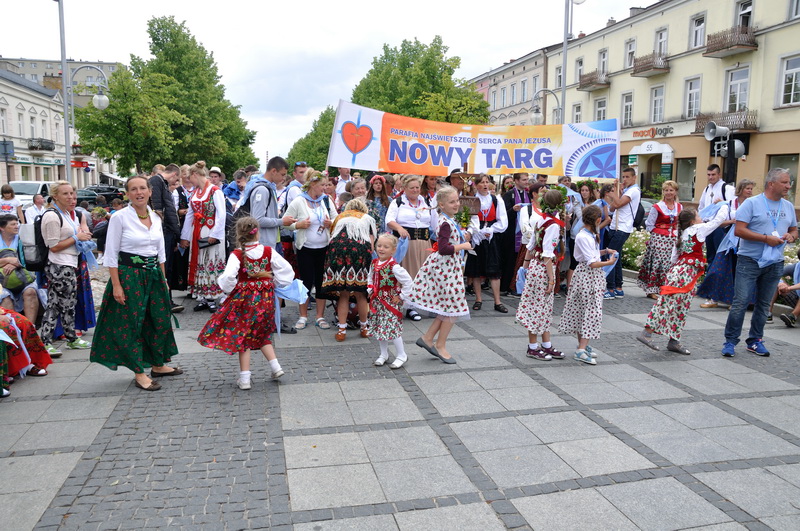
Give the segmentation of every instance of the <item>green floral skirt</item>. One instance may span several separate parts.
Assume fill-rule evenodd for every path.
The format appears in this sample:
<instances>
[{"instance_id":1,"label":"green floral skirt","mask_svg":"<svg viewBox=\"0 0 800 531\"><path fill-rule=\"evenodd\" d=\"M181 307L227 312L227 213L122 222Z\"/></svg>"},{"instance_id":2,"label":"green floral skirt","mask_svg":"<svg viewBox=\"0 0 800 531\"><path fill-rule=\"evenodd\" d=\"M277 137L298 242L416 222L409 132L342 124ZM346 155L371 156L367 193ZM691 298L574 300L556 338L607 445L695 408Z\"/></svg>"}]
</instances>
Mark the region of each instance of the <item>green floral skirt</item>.
<instances>
[{"instance_id":1,"label":"green floral skirt","mask_svg":"<svg viewBox=\"0 0 800 531\"><path fill-rule=\"evenodd\" d=\"M118 366L124 366L136 373L143 373L146 367L165 365L178 352L171 325L171 306L167 285L160 269L147 269L120 265L118 269L120 282L124 290L126 299L124 307L113 298L113 286L110 280L105 291L93 338L90 360L116 370Z\"/></svg>"}]
</instances>

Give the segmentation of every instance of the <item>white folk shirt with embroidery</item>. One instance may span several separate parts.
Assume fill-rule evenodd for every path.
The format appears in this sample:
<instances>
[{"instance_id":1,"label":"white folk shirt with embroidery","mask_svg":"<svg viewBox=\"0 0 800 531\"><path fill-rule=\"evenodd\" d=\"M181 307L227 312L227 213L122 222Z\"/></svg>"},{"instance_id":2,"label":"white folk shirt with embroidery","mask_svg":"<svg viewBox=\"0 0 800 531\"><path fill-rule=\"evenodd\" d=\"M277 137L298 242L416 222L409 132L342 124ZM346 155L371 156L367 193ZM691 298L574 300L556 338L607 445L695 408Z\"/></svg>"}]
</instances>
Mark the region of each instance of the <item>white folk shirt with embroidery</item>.
<instances>
[{"instance_id":1,"label":"white folk shirt with embroidery","mask_svg":"<svg viewBox=\"0 0 800 531\"><path fill-rule=\"evenodd\" d=\"M403 193L401 206L397 207L397 200L392 200L387 210L386 219L387 224L393 221L398 223L401 227L418 228L429 228L431 233L435 233L438 226L438 215L435 209L428 206L421 194L413 204L419 206L412 206L412 204L405 194ZM416 216L419 212L419 218Z\"/></svg>"},{"instance_id":2,"label":"white folk shirt with embroidery","mask_svg":"<svg viewBox=\"0 0 800 531\"><path fill-rule=\"evenodd\" d=\"M273 250L270 261L273 276L272 280L276 287L285 287L292 283L294 279L294 272L292 267L280 254ZM236 254L232 253L229 257L224 271L217 277L217 282L221 289L226 293L230 293L236 285L238 281L239 268L241 263ZM263 254L264 246L259 244L253 248L246 251L246 255L252 259L259 259Z\"/></svg>"},{"instance_id":3,"label":"white folk shirt with embroidery","mask_svg":"<svg viewBox=\"0 0 800 531\"><path fill-rule=\"evenodd\" d=\"M494 224L489 227L480 228L479 231L485 234L488 233L485 239L489 242L494 234L498 234L504 232L508 227L508 219L504 204L502 199L498 198L498 205L496 208L496 220ZM478 193L475 195L479 198L481 210L488 213L491 209L493 203L492 199L493 195L491 192L484 195ZM473 216L473 222L476 227L480 227L479 216Z\"/></svg>"}]
</instances>

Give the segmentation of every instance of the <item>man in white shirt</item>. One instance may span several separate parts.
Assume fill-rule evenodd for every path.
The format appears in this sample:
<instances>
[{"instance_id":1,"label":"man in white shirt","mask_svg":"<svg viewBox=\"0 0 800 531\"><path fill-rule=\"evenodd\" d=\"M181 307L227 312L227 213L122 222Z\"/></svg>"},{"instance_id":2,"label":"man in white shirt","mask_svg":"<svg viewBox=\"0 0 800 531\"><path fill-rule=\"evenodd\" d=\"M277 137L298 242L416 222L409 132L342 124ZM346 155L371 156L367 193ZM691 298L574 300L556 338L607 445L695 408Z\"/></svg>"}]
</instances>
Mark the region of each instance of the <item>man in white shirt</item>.
<instances>
[{"instance_id":1,"label":"man in white shirt","mask_svg":"<svg viewBox=\"0 0 800 531\"><path fill-rule=\"evenodd\" d=\"M711 164L707 169L708 184L701 196L698 206L698 212L702 212L704 208L718 202L732 200L735 196L735 187L723 181L720 166L716 164ZM709 268L715 257L717 249L730 226L724 226L718 228L705 239L707 264ZM708 299L705 303L701 304L701 308L713 308L717 307L717 303L713 299ZM706 222L715 216L704 216L701 214L703 221Z\"/></svg>"},{"instance_id":2,"label":"man in white shirt","mask_svg":"<svg viewBox=\"0 0 800 531\"><path fill-rule=\"evenodd\" d=\"M303 161L295 162L293 173L293 179L289 184L285 192L286 196L285 200L285 204L287 207L297 197L302 193L302 186L305 182L305 176L307 169L307 163Z\"/></svg>"},{"instance_id":3,"label":"man in white shirt","mask_svg":"<svg viewBox=\"0 0 800 531\"><path fill-rule=\"evenodd\" d=\"M339 167L339 179L336 185L336 192L337 202L342 194L346 192L346 185L352 178L350 174L350 168Z\"/></svg>"},{"instance_id":4,"label":"man in white shirt","mask_svg":"<svg viewBox=\"0 0 800 531\"><path fill-rule=\"evenodd\" d=\"M37 216L41 215L45 212L46 208L44 198L41 194L37 194L32 197L33 205L29 207L25 210L25 222L30 224L34 223Z\"/></svg>"},{"instance_id":5,"label":"man in white shirt","mask_svg":"<svg viewBox=\"0 0 800 531\"><path fill-rule=\"evenodd\" d=\"M617 190L606 194L610 212L614 213L614 219L608 229L610 237L608 248L615 250L619 253L613 272L606 277L607 289L604 299L624 298L624 293L622 289L622 252L624 244L634 230L634 219L641 200L641 191L636 183L637 177L634 168L625 168L622 172L620 182L617 183Z\"/></svg>"}]
</instances>

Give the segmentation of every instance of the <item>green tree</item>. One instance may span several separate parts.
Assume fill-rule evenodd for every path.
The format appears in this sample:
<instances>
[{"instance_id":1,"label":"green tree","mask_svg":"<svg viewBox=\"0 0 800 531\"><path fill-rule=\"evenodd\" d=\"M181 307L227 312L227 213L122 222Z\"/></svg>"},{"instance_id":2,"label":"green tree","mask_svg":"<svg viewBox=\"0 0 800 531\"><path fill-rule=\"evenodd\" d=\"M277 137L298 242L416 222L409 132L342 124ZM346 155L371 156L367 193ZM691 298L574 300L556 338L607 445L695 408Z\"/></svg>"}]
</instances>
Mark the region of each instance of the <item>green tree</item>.
<instances>
[{"instance_id":1,"label":"green tree","mask_svg":"<svg viewBox=\"0 0 800 531\"><path fill-rule=\"evenodd\" d=\"M396 114L418 118L469 124L486 123L489 117L488 104L474 88L453 77L454 72L460 65L460 57L446 57L448 49L443 43L440 36L436 36L429 46L421 42L404 40L398 49L384 44L382 56L373 58L371 69L353 90L352 99L353 103Z\"/></svg>"},{"instance_id":2,"label":"green tree","mask_svg":"<svg viewBox=\"0 0 800 531\"><path fill-rule=\"evenodd\" d=\"M309 166L321 171L326 168L329 147L334 125L335 117L335 111L332 106L328 106L313 123L311 131L295 142L288 154L288 159L290 163L297 161L306 161Z\"/></svg>"},{"instance_id":3,"label":"green tree","mask_svg":"<svg viewBox=\"0 0 800 531\"><path fill-rule=\"evenodd\" d=\"M180 163L192 163L201 159L221 167L230 173L236 168L258 162L251 148L256 133L246 128L247 124L240 116L240 109L225 98L225 88L220 82L220 78L213 54L208 52L189 31L184 22L177 23L173 17L155 17L148 22L148 33L150 37L150 48L153 58L146 61L135 56L131 58L132 69L140 76L151 73L160 73L177 81L176 100L171 108L188 118L191 122L175 123L173 129L174 135L178 142L173 146L171 160Z\"/></svg>"},{"instance_id":4,"label":"green tree","mask_svg":"<svg viewBox=\"0 0 800 531\"><path fill-rule=\"evenodd\" d=\"M173 128L179 125L191 124L191 120L172 108L176 102L176 84L173 79L161 74L147 74L141 79L124 67L119 67L110 78L108 87L109 107L101 112L90 104L86 107L75 109L75 126L85 152L95 152L106 160L116 157L120 168L130 169L135 167L136 171L149 170L154 164L170 159L173 147L178 142L173 133Z\"/></svg>"}]
</instances>

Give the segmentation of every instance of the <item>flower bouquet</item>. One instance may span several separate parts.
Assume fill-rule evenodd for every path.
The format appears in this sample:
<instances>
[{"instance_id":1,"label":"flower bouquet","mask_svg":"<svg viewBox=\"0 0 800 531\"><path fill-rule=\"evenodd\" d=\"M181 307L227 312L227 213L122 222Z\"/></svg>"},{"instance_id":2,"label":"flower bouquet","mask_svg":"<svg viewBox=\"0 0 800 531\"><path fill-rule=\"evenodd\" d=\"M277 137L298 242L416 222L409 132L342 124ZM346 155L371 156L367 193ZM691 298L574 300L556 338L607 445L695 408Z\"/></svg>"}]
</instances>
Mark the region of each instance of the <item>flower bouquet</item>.
<instances>
[{"instance_id":1,"label":"flower bouquet","mask_svg":"<svg viewBox=\"0 0 800 531\"><path fill-rule=\"evenodd\" d=\"M464 230L468 228L471 222L471 212L468 206L465 205L455 214L454 219L459 225L462 230Z\"/></svg>"}]
</instances>

